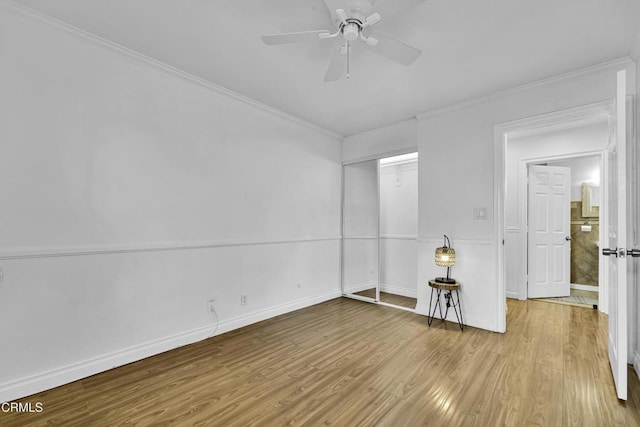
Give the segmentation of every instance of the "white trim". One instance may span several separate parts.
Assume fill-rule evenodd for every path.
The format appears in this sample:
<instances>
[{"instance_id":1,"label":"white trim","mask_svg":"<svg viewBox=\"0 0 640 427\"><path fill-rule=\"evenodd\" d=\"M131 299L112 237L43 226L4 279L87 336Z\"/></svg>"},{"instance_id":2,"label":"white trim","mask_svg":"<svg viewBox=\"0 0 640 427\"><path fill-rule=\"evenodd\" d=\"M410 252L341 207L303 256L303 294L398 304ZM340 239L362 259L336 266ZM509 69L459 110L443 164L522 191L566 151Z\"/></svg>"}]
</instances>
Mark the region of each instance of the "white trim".
<instances>
[{"instance_id":1,"label":"white trim","mask_svg":"<svg viewBox=\"0 0 640 427\"><path fill-rule=\"evenodd\" d=\"M553 131L573 128L601 121L608 122L610 114L613 108L613 104L611 100L602 101L580 106L518 119L504 124L511 137L522 137L537 134L547 133Z\"/></svg>"},{"instance_id":2,"label":"white trim","mask_svg":"<svg viewBox=\"0 0 640 427\"><path fill-rule=\"evenodd\" d=\"M369 155L353 159L350 159L342 162L343 166L354 164L361 163L374 160L379 160L384 158L393 157L400 155L413 153L418 151L417 146L406 148L395 150L389 151L382 153Z\"/></svg>"},{"instance_id":3,"label":"white trim","mask_svg":"<svg viewBox=\"0 0 640 427\"><path fill-rule=\"evenodd\" d=\"M296 239L290 239L284 238L280 239L258 240L219 240L184 242L163 242L144 244L116 245L77 246L42 248L12 248L0 249L0 260L6 260L40 258L61 257L82 256L106 254L186 250L226 247L307 243L314 242L341 240L340 236L323 237Z\"/></svg>"},{"instance_id":4,"label":"white trim","mask_svg":"<svg viewBox=\"0 0 640 427\"><path fill-rule=\"evenodd\" d=\"M569 288L573 289L587 291L599 293L599 288L598 286L577 284L571 283Z\"/></svg>"},{"instance_id":5,"label":"white trim","mask_svg":"<svg viewBox=\"0 0 640 427\"><path fill-rule=\"evenodd\" d=\"M418 169L418 160L416 157L415 159L403 160L380 164L380 174L391 174L397 171L398 169L402 171L412 171ZM383 160L383 158L379 160Z\"/></svg>"},{"instance_id":6,"label":"white trim","mask_svg":"<svg viewBox=\"0 0 640 427\"><path fill-rule=\"evenodd\" d=\"M416 310L414 308L406 307L389 303L381 301L377 301L376 304L396 309L399 309L413 313L416 313Z\"/></svg>"},{"instance_id":7,"label":"white trim","mask_svg":"<svg viewBox=\"0 0 640 427\"><path fill-rule=\"evenodd\" d=\"M0 402L10 401L59 386L68 383L170 350L206 339L212 336L217 335L277 316L337 298L341 296L340 291L330 291L325 293L268 308L220 322L217 327L208 325L178 334L158 339L93 358L17 380L11 381L0 385Z\"/></svg>"},{"instance_id":8,"label":"white trim","mask_svg":"<svg viewBox=\"0 0 640 427\"><path fill-rule=\"evenodd\" d=\"M495 275L497 282L497 301L496 306L497 308L494 319L496 332L506 333L506 320L507 310L506 297L507 293L506 278L506 266L504 262L505 246L505 214L504 195L506 191L506 135L498 131L497 125L494 129L494 176L493 180L494 220L493 224L494 234L493 238L495 266ZM516 226L509 229L519 233L515 230Z\"/></svg>"},{"instance_id":9,"label":"white trim","mask_svg":"<svg viewBox=\"0 0 640 427\"><path fill-rule=\"evenodd\" d=\"M404 287L380 283L380 291L388 293L402 296L412 298L417 298L417 290L411 289Z\"/></svg>"},{"instance_id":10,"label":"white trim","mask_svg":"<svg viewBox=\"0 0 640 427\"><path fill-rule=\"evenodd\" d=\"M519 297L519 293L516 291L511 291L507 290L506 292L506 296L507 298L516 299L520 299Z\"/></svg>"},{"instance_id":11,"label":"white trim","mask_svg":"<svg viewBox=\"0 0 640 427\"><path fill-rule=\"evenodd\" d=\"M153 58L84 30L62 21L9 0L0 0L0 5L16 11L87 41L145 63L173 75L200 86L243 102L252 106L331 137L340 141L344 140L344 136L315 124L240 94Z\"/></svg>"},{"instance_id":12,"label":"white trim","mask_svg":"<svg viewBox=\"0 0 640 427\"><path fill-rule=\"evenodd\" d=\"M400 240L410 240L417 241L418 238L417 235L391 234L381 234L380 237L381 239Z\"/></svg>"},{"instance_id":13,"label":"white trim","mask_svg":"<svg viewBox=\"0 0 640 427\"><path fill-rule=\"evenodd\" d=\"M343 236L344 241L345 240L377 240L378 238L378 236L377 235L369 236L348 236L347 235Z\"/></svg>"},{"instance_id":14,"label":"white trim","mask_svg":"<svg viewBox=\"0 0 640 427\"><path fill-rule=\"evenodd\" d=\"M493 240L482 238L451 238L451 246L455 248L456 245L492 245L494 244ZM418 237L417 241L420 243L433 243L442 244L443 240L442 236L438 237Z\"/></svg>"},{"instance_id":15,"label":"white trim","mask_svg":"<svg viewBox=\"0 0 640 427\"><path fill-rule=\"evenodd\" d=\"M450 112L466 108L476 105L497 100L515 94L538 87L562 81L571 79L609 68L623 68L628 65L634 63L630 57L626 56L621 58L616 59L562 74L543 79L512 88L471 99L458 103L427 111L416 116L417 120L422 120L449 113Z\"/></svg>"}]
</instances>

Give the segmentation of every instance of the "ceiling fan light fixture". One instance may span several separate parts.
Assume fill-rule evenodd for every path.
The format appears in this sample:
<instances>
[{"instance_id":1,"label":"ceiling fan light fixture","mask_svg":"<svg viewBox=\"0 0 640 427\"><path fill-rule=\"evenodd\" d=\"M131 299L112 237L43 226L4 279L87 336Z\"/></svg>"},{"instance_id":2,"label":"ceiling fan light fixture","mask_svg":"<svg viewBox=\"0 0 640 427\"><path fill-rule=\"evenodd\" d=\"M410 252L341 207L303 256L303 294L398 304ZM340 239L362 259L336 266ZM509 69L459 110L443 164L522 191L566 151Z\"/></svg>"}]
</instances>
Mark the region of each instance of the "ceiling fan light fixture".
<instances>
[{"instance_id":1,"label":"ceiling fan light fixture","mask_svg":"<svg viewBox=\"0 0 640 427\"><path fill-rule=\"evenodd\" d=\"M357 39L360 33L360 28L357 24L353 22L349 22L344 26L342 31L344 39L348 41L353 41Z\"/></svg>"},{"instance_id":2,"label":"ceiling fan light fixture","mask_svg":"<svg viewBox=\"0 0 640 427\"><path fill-rule=\"evenodd\" d=\"M363 26L364 27L366 27L374 25L380 21L381 20L381 16L378 12L374 13L368 17L367 17Z\"/></svg>"},{"instance_id":3,"label":"ceiling fan light fixture","mask_svg":"<svg viewBox=\"0 0 640 427\"><path fill-rule=\"evenodd\" d=\"M346 13L344 9L336 9L336 15L340 20L342 24L346 26L347 24L347 17Z\"/></svg>"},{"instance_id":4,"label":"ceiling fan light fixture","mask_svg":"<svg viewBox=\"0 0 640 427\"><path fill-rule=\"evenodd\" d=\"M378 39L375 38L370 36L371 37L365 37L361 32L360 34L360 39L367 45L371 47L375 47L378 43Z\"/></svg>"}]
</instances>

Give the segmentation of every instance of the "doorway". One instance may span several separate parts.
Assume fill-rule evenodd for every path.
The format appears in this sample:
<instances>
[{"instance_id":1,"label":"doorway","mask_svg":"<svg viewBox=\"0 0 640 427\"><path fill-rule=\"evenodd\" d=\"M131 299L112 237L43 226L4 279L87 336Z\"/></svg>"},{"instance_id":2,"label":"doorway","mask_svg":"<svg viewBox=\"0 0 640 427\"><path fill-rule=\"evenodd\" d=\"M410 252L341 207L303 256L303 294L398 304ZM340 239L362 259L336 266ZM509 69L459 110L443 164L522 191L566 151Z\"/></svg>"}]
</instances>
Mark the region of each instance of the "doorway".
<instances>
[{"instance_id":1,"label":"doorway","mask_svg":"<svg viewBox=\"0 0 640 427\"><path fill-rule=\"evenodd\" d=\"M505 218L510 222L504 244L510 246L505 255L507 269L508 291L507 296L523 300L529 298L529 287L536 282L535 273L536 264L531 264L532 239L536 235L531 233L530 225L531 201L528 196L529 192L529 170L532 165L545 164L556 167L561 164L570 165L578 158L589 158L600 166L598 171L602 171L602 163L610 135L610 128L607 116L562 123L555 126L535 129L520 133L515 131L508 140L507 160L506 165L508 181L505 197ZM589 181L581 182L574 187L572 179L568 203L572 200L581 201L582 183L593 182L591 177ZM597 255L597 247L594 243L593 253L598 259L598 283L602 283L602 258ZM598 308L604 311L605 307L602 300L606 292L599 292ZM598 234L595 240L603 241L603 233L598 216ZM566 228L570 226L570 205L566 205ZM567 297L570 289L570 276L566 276ZM567 229L561 237L573 238ZM576 174L576 178L581 179L582 172ZM545 296L534 292L533 297ZM568 240L566 247L570 247L572 242Z\"/></svg>"},{"instance_id":2,"label":"doorway","mask_svg":"<svg viewBox=\"0 0 640 427\"><path fill-rule=\"evenodd\" d=\"M495 145L496 209L498 226L495 231L498 284L497 331L503 332L507 330L505 297L523 300L527 299L527 176L528 164L539 162L546 162L591 155L604 157L611 138L611 130L609 121L613 114L611 102L605 101L597 103L495 126ZM599 268L599 302L598 309L607 313L607 288L603 276L602 268ZM606 214L600 224L600 242L606 225ZM601 175L605 176L608 172L604 170Z\"/></svg>"},{"instance_id":3,"label":"doorway","mask_svg":"<svg viewBox=\"0 0 640 427\"><path fill-rule=\"evenodd\" d=\"M342 295L357 299L414 311L417 300L417 277L418 157L416 152L347 164L343 165L342 252Z\"/></svg>"},{"instance_id":4,"label":"doorway","mask_svg":"<svg viewBox=\"0 0 640 427\"><path fill-rule=\"evenodd\" d=\"M603 199L600 185L603 158L599 155L573 157L529 164L528 215L528 298L538 298L546 301L597 309L599 305L600 261L599 251L600 243L600 212L605 212L600 203ZM560 196L566 196L560 207L562 212L555 218L561 219L563 223L552 227L557 234L556 243L560 250L550 253L552 258L546 265L556 265L552 269L557 276L556 289L562 289L558 292L551 292L535 288L542 281L535 266L540 264L536 250L540 245L540 235L535 226L537 215L542 211L539 198L535 196L537 192L534 186L537 181L536 170L542 170L559 171L567 175L569 182L565 189L557 185L553 189L555 199L560 201Z\"/></svg>"}]
</instances>

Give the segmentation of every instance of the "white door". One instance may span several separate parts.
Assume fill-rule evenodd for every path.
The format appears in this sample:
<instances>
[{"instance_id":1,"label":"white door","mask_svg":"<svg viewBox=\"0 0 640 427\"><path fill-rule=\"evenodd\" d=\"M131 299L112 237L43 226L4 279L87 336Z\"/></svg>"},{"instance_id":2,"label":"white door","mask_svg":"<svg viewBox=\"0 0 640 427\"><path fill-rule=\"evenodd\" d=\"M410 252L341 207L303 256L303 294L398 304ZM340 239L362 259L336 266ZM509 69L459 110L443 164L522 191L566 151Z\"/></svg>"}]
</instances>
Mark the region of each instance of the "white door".
<instances>
[{"instance_id":1,"label":"white door","mask_svg":"<svg viewBox=\"0 0 640 427\"><path fill-rule=\"evenodd\" d=\"M627 236L627 197L626 180L627 176L626 167L626 71L620 71L617 75L617 87L615 119L615 136L608 151L608 224L606 247L602 251L604 255L608 256L609 306L609 342L608 349L610 362L618 397L623 400L627 400L627 263L626 256Z\"/></svg>"},{"instance_id":2,"label":"white door","mask_svg":"<svg viewBox=\"0 0 640 427\"><path fill-rule=\"evenodd\" d=\"M531 165L529 169L528 210L528 298L570 296L570 215L571 193L571 172L569 167L559 167Z\"/></svg>"}]
</instances>

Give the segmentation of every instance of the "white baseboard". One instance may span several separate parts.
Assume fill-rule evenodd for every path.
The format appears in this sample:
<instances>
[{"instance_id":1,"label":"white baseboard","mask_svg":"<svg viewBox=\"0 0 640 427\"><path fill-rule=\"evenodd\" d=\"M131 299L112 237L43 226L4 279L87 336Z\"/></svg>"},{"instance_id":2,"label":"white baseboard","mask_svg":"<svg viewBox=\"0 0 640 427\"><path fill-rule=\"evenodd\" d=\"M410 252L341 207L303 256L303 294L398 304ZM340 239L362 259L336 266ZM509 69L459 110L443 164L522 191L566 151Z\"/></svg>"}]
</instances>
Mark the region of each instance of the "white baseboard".
<instances>
[{"instance_id":1,"label":"white baseboard","mask_svg":"<svg viewBox=\"0 0 640 427\"><path fill-rule=\"evenodd\" d=\"M214 336L283 314L330 300L341 296L341 292L336 290L258 311L220 322L217 327L209 325L124 349L87 360L44 372L28 377L6 383L0 385L0 402L7 402L21 398L84 378L130 363Z\"/></svg>"},{"instance_id":2,"label":"white baseboard","mask_svg":"<svg viewBox=\"0 0 640 427\"><path fill-rule=\"evenodd\" d=\"M386 284L380 284L380 291L402 296L413 298L417 298L417 291L414 289L410 289L403 287Z\"/></svg>"},{"instance_id":3,"label":"white baseboard","mask_svg":"<svg viewBox=\"0 0 640 427\"><path fill-rule=\"evenodd\" d=\"M599 292L599 288L600 287L591 285L573 284L573 283L569 285L571 289L575 289L579 290L595 292L597 293Z\"/></svg>"},{"instance_id":4,"label":"white baseboard","mask_svg":"<svg viewBox=\"0 0 640 427\"><path fill-rule=\"evenodd\" d=\"M509 298L515 299L519 299L519 292L517 291L511 291L507 290L506 293L506 297Z\"/></svg>"}]
</instances>

